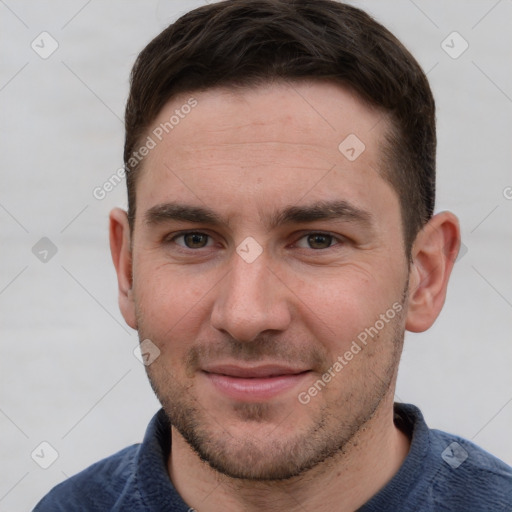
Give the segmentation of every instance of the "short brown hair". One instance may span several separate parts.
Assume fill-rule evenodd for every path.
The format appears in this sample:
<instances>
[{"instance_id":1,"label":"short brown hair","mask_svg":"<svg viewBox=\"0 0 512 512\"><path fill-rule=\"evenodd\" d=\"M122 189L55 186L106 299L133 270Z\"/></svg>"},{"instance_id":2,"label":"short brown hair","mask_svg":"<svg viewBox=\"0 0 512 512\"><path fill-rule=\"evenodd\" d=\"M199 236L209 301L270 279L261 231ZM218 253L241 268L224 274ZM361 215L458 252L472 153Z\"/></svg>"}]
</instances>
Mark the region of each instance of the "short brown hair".
<instances>
[{"instance_id":1,"label":"short brown hair","mask_svg":"<svg viewBox=\"0 0 512 512\"><path fill-rule=\"evenodd\" d=\"M333 0L226 0L198 8L187 13L169 26L147 45L137 58L131 74L131 86L126 108L124 160L126 170L128 195L128 218L133 231L136 207L136 181L140 165L130 162L130 157L165 104L178 93L206 90L218 86L252 86L277 80L328 80L349 87L368 103L381 109L391 121L383 148L382 175L393 186L400 200L405 247L407 255L418 232L433 214L435 198L435 157L436 149L435 104L426 76L417 62L403 45L384 27L362 10Z\"/></svg>"}]
</instances>

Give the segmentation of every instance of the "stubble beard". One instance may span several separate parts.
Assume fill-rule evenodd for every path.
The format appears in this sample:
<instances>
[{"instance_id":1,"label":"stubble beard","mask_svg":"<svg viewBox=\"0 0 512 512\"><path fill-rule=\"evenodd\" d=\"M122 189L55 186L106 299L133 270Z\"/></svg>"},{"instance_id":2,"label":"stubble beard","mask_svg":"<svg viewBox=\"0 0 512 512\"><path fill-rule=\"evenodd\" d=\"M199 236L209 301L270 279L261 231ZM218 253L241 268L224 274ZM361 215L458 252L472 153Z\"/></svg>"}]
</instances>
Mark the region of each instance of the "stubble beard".
<instances>
[{"instance_id":1,"label":"stubble beard","mask_svg":"<svg viewBox=\"0 0 512 512\"><path fill-rule=\"evenodd\" d=\"M215 470L227 477L252 481L282 481L300 476L330 459L346 454L356 439L376 413L384 400L393 390L404 337L404 329L402 323L404 308L372 343L384 343L380 335L388 333L388 352L372 354L371 361L386 357L384 362L379 360L379 367L373 368L367 357L363 378L356 384L347 381L341 386L339 396L329 403L323 402L317 409L313 409L307 425L295 428L292 413L281 420L288 434L285 439L279 434L283 426L271 424L280 412L270 403L238 403L232 407L238 421L250 422L253 434L235 435L197 401L193 394L193 385L186 386L177 380L170 370L155 362L146 368L150 383L170 422L198 456ZM139 322L139 336L141 340L150 337L143 334ZM235 352L239 355L244 349L237 343ZM321 396L313 398L311 403L322 400ZM239 359L251 359L248 353ZM401 304L405 307L405 292ZM363 354L371 349L367 347L362 350Z\"/></svg>"}]
</instances>

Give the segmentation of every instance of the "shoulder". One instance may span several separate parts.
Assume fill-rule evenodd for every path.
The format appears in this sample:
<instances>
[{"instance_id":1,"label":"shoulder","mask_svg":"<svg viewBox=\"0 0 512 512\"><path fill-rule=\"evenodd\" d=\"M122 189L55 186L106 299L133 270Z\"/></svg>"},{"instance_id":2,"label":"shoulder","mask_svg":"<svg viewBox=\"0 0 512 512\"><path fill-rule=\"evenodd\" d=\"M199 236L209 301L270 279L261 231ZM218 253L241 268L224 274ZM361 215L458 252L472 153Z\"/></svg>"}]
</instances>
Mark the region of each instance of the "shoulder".
<instances>
[{"instance_id":1,"label":"shoulder","mask_svg":"<svg viewBox=\"0 0 512 512\"><path fill-rule=\"evenodd\" d=\"M136 444L126 448L94 464L53 488L35 507L34 512L54 512L74 510L100 511L111 510L115 505L120 496L125 495L131 489L135 489L135 461L140 445Z\"/></svg>"},{"instance_id":2,"label":"shoulder","mask_svg":"<svg viewBox=\"0 0 512 512\"><path fill-rule=\"evenodd\" d=\"M512 512L512 468L472 442L459 436L428 427L420 410L414 404L395 404L395 424L410 436L412 441L409 453L399 472L381 495L383 499L374 503L379 507L367 510L419 510L431 512L452 512L456 511L473 512ZM393 507L387 506L390 499Z\"/></svg>"},{"instance_id":3,"label":"shoulder","mask_svg":"<svg viewBox=\"0 0 512 512\"><path fill-rule=\"evenodd\" d=\"M456 510L462 505L467 506L466 510L494 510L499 511L508 509L512 503L512 468L496 457L492 455L468 440L433 428L430 432L430 453L437 461L432 484L433 495L438 497L441 510Z\"/></svg>"}]
</instances>

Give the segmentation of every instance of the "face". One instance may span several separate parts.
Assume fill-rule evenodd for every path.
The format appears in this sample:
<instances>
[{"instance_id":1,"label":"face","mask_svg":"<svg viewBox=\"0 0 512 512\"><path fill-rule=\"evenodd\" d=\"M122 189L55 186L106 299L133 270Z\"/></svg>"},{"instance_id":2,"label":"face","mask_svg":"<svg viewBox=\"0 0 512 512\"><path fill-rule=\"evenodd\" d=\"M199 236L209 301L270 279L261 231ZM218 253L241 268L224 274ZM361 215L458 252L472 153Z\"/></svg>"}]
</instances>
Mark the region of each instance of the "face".
<instances>
[{"instance_id":1,"label":"face","mask_svg":"<svg viewBox=\"0 0 512 512\"><path fill-rule=\"evenodd\" d=\"M210 466L232 477L255 479L283 479L300 474L344 449L392 393L403 339L408 277L397 194L379 173L381 158L380 143L387 125L381 114L338 85L320 83L273 84L243 91L220 89L177 97L164 107L154 125L161 126L192 97L198 102L146 156L137 183L137 210L133 235L133 313L141 340L149 339L161 353L147 368L150 381L175 429Z\"/></svg>"}]
</instances>

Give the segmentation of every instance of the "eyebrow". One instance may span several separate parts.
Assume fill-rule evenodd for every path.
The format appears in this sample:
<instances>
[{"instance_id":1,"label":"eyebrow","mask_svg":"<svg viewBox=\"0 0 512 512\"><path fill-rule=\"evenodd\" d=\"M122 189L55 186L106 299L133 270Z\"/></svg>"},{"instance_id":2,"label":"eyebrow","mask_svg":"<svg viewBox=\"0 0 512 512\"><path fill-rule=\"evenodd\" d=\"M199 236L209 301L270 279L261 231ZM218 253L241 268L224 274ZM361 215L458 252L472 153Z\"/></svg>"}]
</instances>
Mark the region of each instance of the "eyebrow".
<instances>
[{"instance_id":1,"label":"eyebrow","mask_svg":"<svg viewBox=\"0 0 512 512\"><path fill-rule=\"evenodd\" d=\"M289 224L310 223L320 220L336 220L356 223L369 228L373 225L373 215L368 211L359 208L344 200L336 200L334 201L320 201L304 206L290 206L272 214L263 215L267 229L271 230L279 226ZM156 204L144 213L144 222L148 225L154 226L171 221L179 221L216 226L229 226L229 222L225 221L215 212L209 208L184 204L175 202Z\"/></svg>"},{"instance_id":2,"label":"eyebrow","mask_svg":"<svg viewBox=\"0 0 512 512\"><path fill-rule=\"evenodd\" d=\"M155 205L146 211L144 217L144 222L149 225L156 225L173 220L202 224L209 224L214 226L226 224L214 211L204 207L200 207L171 202Z\"/></svg>"},{"instance_id":3,"label":"eyebrow","mask_svg":"<svg viewBox=\"0 0 512 512\"><path fill-rule=\"evenodd\" d=\"M308 223L320 220L336 220L353 222L370 227L372 226L373 217L370 212L357 207L344 200L337 200L333 201L319 201L309 205L301 206L291 206L286 208L272 216L268 223L272 228L280 225L294 223Z\"/></svg>"}]
</instances>

